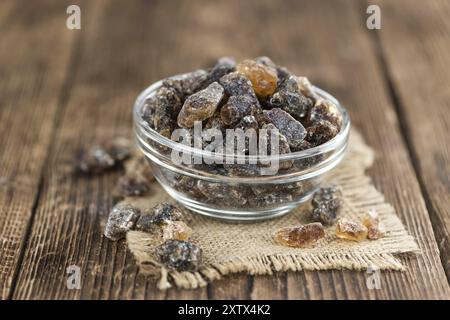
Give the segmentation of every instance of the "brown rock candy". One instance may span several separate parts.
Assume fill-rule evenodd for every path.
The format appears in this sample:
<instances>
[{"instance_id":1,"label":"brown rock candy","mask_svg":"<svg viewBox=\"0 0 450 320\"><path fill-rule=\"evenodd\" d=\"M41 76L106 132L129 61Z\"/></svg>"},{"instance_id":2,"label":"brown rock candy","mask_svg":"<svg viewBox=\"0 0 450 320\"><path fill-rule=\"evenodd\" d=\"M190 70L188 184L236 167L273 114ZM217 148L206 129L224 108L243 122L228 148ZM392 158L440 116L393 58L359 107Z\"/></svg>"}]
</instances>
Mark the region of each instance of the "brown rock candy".
<instances>
[{"instance_id":1,"label":"brown rock candy","mask_svg":"<svg viewBox=\"0 0 450 320\"><path fill-rule=\"evenodd\" d=\"M222 86L216 82L214 82L206 88L191 95L186 99L180 112L178 115L177 121L179 126L185 128L192 128L195 121L202 121L213 116L216 109L222 99L224 95L224 90Z\"/></svg>"},{"instance_id":2,"label":"brown rock candy","mask_svg":"<svg viewBox=\"0 0 450 320\"><path fill-rule=\"evenodd\" d=\"M276 194L276 193L280 194L285 193L294 196L302 195L304 192L303 186L304 182L292 182L294 183L280 184L263 184L259 185L251 186L253 193L258 197L265 194Z\"/></svg>"},{"instance_id":3,"label":"brown rock candy","mask_svg":"<svg viewBox=\"0 0 450 320\"><path fill-rule=\"evenodd\" d=\"M311 109L309 116L309 122L312 124L325 120L336 126L339 131L342 124L342 115L338 108L335 104L330 101L322 99L319 99Z\"/></svg>"},{"instance_id":4,"label":"brown rock candy","mask_svg":"<svg viewBox=\"0 0 450 320\"><path fill-rule=\"evenodd\" d=\"M214 66L211 70L208 75L208 80L210 83L214 82L218 82L221 78L227 74L235 71L236 63L236 62L233 58L229 57L221 57Z\"/></svg>"},{"instance_id":5,"label":"brown rock candy","mask_svg":"<svg viewBox=\"0 0 450 320\"><path fill-rule=\"evenodd\" d=\"M148 212L143 212L139 218L137 220L134 229L138 231L146 232L148 233L161 235L161 229L159 225L155 224L153 218L153 214L152 214Z\"/></svg>"},{"instance_id":6,"label":"brown rock candy","mask_svg":"<svg viewBox=\"0 0 450 320\"><path fill-rule=\"evenodd\" d=\"M104 171L113 167L116 163L115 161L105 148L99 145L82 150L77 157L76 162L76 169L84 173L93 174L100 173Z\"/></svg>"},{"instance_id":7,"label":"brown rock candy","mask_svg":"<svg viewBox=\"0 0 450 320\"><path fill-rule=\"evenodd\" d=\"M345 218L341 218L338 222L336 226L336 236L341 239L349 240L354 241L360 241L364 240L367 236L368 230L364 225L359 222L353 221Z\"/></svg>"},{"instance_id":8,"label":"brown rock candy","mask_svg":"<svg viewBox=\"0 0 450 320\"><path fill-rule=\"evenodd\" d=\"M235 125L234 129L241 129L245 131L251 129L255 130L255 132L257 132L259 128L259 125L256 119L253 115L249 115L244 117Z\"/></svg>"},{"instance_id":9,"label":"brown rock candy","mask_svg":"<svg viewBox=\"0 0 450 320\"><path fill-rule=\"evenodd\" d=\"M118 137L113 139L106 142L105 147L105 148L111 156L116 162L119 162L128 159L132 154L134 149L134 145L132 141L129 139L122 137Z\"/></svg>"},{"instance_id":10,"label":"brown rock candy","mask_svg":"<svg viewBox=\"0 0 450 320\"><path fill-rule=\"evenodd\" d=\"M316 93L315 94L314 89L308 78L306 77L297 76L297 83L300 88L302 94L309 98L313 99L315 101L318 97Z\"/></svg>"},{"instance_id":11,"label":"brown rock candy","mask_svg":"<svg viewBox=\"0 0 450 320\"><path fill-rule=\"evenodd\" d=\"M386 232L384 224L380 221L377 213L375 210L371 210L364 218L363 221L363 225L367 228L368 232L367 234L367 238L374 240L384 237L384 236Z\"/></svg>"},{"instance_id":12,"label":"brown rock candy","mask_svg":"<svg viewBox=\"0 0 450 320\"><path fill-rule=\"evenodd\" d=\"M260 128L265 125L271 123L271 121L267 115L265 114L263 109L261 108L257 108L252 111L252 115L254 116L258 123Z\"/></svg>"},{"instance_id":13,"label":"brown rock candy","mask_svg":"<svg viewBox=\"0 0 450 320\"><path fill-rule=\"evenodd\" d=\"M276 126L272 124L266 124L261 128L266 130L267 136L266 135L267 143L267 155L280 155L292 152L291 151L287 138L283 135L282 135ZM287 160L283 161L279 161L279 169L286 169L292 167L293 161L291 160ZM278 148L274 147L276 146L272 144L272 135L278 142ZM260 135L261 133L264 131L260 131Z\"/></svg>"},{"instance_id":14,"label":"brown rock candy","mask_svg":"<svg viewBox=\"0 0 450 320\"><path fill-rule=\"evenodd\" d=\"M182 221L172 221L168 220L161 226L162 232L162 236L164 241L171 240L188 240L192 234L192 229L188 226Z\"/></svg>"},{"instance_id":15,"label":"brown rock candy","mask_svg":"<svg viewBox=\"0 0 450 320\"><path fill-rule=\"evenodd\" d=\"M193 94L198 91L204 88L208 83L208 72L204 70L200 69L188 73L180 77L168 78L163 81L163 86L173 89L181 99L183 99L188 96Z\"/></svg>"},{"instance_id":16,"label":"brown rock candy","mask_svg":"<svg viewBox=\"0 0 450 320\"><path fill-rule=\"evenodd\" d=\"M265 56L260 56L254 59L254 61L258 63L269 67L275 69L277 67L276 65L269 57Z\"/></svg>"},{"instance_id":17,"label":"brown rock candy","mask_svg":"<svg viewBox=\"0 0 450 320\"><path fill-rule=\"evenodd\" d=\"M316 243L317 241L325 236L325 232L323 227L321 223L312 223L304 225L292 227L288 227L277 230L273 236L274 240L279 244L284 246L300 248L310 246Z\"/></svg>"},{"instance_id":18,"label":"brown rock candy","mask_svg":"<svg viewBox=\"0 0 450 320\"><path fill-rule=\"evenodd\" d=\"M148 160L142 153L139 153L139 154L133 157L129 162L125 163L126 171L129 172L137 172L141 174L147 179L150 181L155 181L155 177L154 177L152 169Z\"/></svg>"},{"instance_id":19,"label":"brown rock candy","mask_svg":"<svg viewBox=\"0 0 450 320\"><path fill-rule=\"evenodd\" d=\"M290 77L290 73L286 68L278 66L268 57L266 56L256 57L255 60L256 62L267 66L276 69L278 78L278 86L284 82L284 81Z\"/></svg>"},{"instance_id":20,"label":"brown rock candy","mask_svg":"<svg viewBox=\"0 0 450 320\"><path fill-rule=\"evenodd\" d=\"M260 194L256 197L252 197L248 199L250 205L253 206L259 207L276 206L283 203L289 202L293 200L293 195L289 193L284 190L280 190L278 191L273 191L269 193Z\"/></svg>"},{"instance_id":21,"label":"brown rock candy","mask_svg":"<svg viewBox=\"0 0 450 320\"><path fill-rule=\"evenodd\" d=\"M218 203L227 204L231 206L241 206L245 205L248 201L248 195L245 188L238 186L232 186L228 184L224 183L216 182L212 182L204 180L198 180L197 184L198 188L203 194L206 198L215 202L217 201Z\"/></svg>"},{"instance_id":22,"label":"brown rock candy","mask_svg":"<svg viewBox=\"0 0 450 320\"><path fill-rule=\"evenodd\" d=\"M118 179L116 189L118 194L124 197L131 196L141 196L146 194L150 191L151 187L151 182L142 174L138 172L130 172Z\"/></svg>"},{"instance_id":23,"label":"brown rock candy","mask_svg":"<svg viewBox=\"0 0 450 320\"><path fill-rule=\"evenodd\" d=\"M285 136L291 148L295 148L301 145L302 142L306 136L307 132L303 125L286 112L278 108L276 108L269 110L264 110L264 113L276 127L277 127L281 134Z\"/></svg>"},{"instance_id":24,"label":"brown rock candy","mask_svg":"<svg viewBox=\"0 0 450 320\"><path fill-rule=\"evenodd\" d=\"M309 111L314 105L314 101L310 98L306 97L302 92L298 82L298 77L294 76L291 76L283 82L277 90L271 97L270 102L274 107L280 108L288 113L297 119L303 118L307 115Z\"/></svg>"},{"instance_id":25,"label":"brown rock candy","mask_svg":"<svg viewBox=\"0 0 450 320\"><path fill-rule=\"evenodd\" d=\"M153 214L153 222L156 224L161 224L166 222L167 221L178 221L182 220L183 216L182 213L179 208L171 204L167 203L161 203L150 209Z\"/></svg>"},{"instance_id":26,"label":"brown rock candy","mask_svg":"<svg viewBox=\"0 0 450 320\"><path fill-rule=\"evenodd\" d=\"M259 125L255 117L251 115L243 117L235 126L234 129L237 130L242 130L245 139L244 144L244 149L239 151L245 154L249 154L251 151L253 155L256 155L258 151L257 148L258 135ZM250 151L250 142L252 138L255 144L254 149ZM239 146L236 144L236 148ZM239 142L239 137L238 140Z\"/></svg>"},{"instance_id":27,"label":"brown rock candy","mask_svg":"<svg viewBox=\"0 0 450 320\"><path fill-rule=\"evenodd\" d=\"M306 128L307 134L305 139L314 146L318 146L327 142L334 138L339 132L339 129L335 125L328 121L324 120L319 120L312 125Z\"/></svg>"},{"instance_id":28,"label":"brown rock candy","mask_svg":"<svg viewBox=\"0 0 450 320\"><path fill-rule=\"evenodd\" d=\"M210 129L216 129L222 132L222 134L224 134L227 127L227 126L223 121L219 112L216 112L213 116L208 119L207 120L204 126L204 128L205 130Z\"/></svg>"},{"instance_id":29,"label":"brown rock candy","mask_svg":"<svg viewBox=\"0 0 450 320\"><path fill-rule=\"evenodd\" d=\"M170 181L173 188L179 192L184 193L189 195L195 199L202 199L203 195L200 191L197 186L197 179L184 175L177 175L174 180Z\"/></svg>"},{"instance_id":30,"label":"brown rock candy","mask_svg":"<svg viewBox=\"0 0 450 320\"><path fill-rule=\"evenodd\" d=\"M246 76L251 82L254 90L257 96L264 98L269 96L273 94L276 89L278 80L277 70L272 67L262 64L252 60L244 60L236 66L237 72L242 74Z\"/></svg>"},{"instance_id":31,"label":"brown rock candy","mask_svg":"<svg viewBox=\"0 0 450 320\"><path fill-rule=\"evenodd\" d=\"M182 103L178 93L174 88L163 86L156 91L154 95L148 98L145 102L141 113L143 120L147 122L149 126L162 135L170 138L171 133L176 125L176 116L180 111L182 107Z\"/></svg>"},{"instance_id":32,"label":"brown rock candy","mask_svg":"<svg viewBox=\"0 0 450 320\"><path fill-rule=\"evenodd\" d=\"M312 217L314 221L318 221L325 225L332 225L336 220L340 213L342 206L342 193L340 189L335 186L325 188L321 188L314 194L311 202L313 207Z\"/></svg>"},{"instance_id":33,"label":"brown rock candy","mask_svg":"<svg viewBox=\"0 0 450 320\"><path fill-rule=\"evenodd\" d=\"M76 157L75 165L78 170L84 173L92 174L96 174L112 168L119 163L131 156L133 148L133 143L128 139L122 137L118 137L111 140L105 141L97 145L81 150Z\"/></svg>"},{"instance_id":34,"label":"brown rock candy","mask_svg":"<svg viewBox=\"0 0 450 320\"><path fill-rule=\"evenodd\" d=\"M250 115L253 109L259 106L255 104L255 100L253 97L246 95L241 95L237 96L231 96L228 100L226 104L222 106L220 113L222 121L227 125L233 125L240 121L244 116Z\"/></svg>"},{"instance_id":35,"label":"brown rock candy","mask_svg":"<svg viewBox=\"0 0 450 320\"><path fill-rule=\"evenodd\" d=\"M196 271L200 268L202 261L202 251L199 247L194 244L185 241L177 240L168 240L155 249L155 254L159 261L168 267L172 268L178 271Z\"/></svg>"},{"instance_id":36,"label":"brown rock candy","mask_svg":"<svg viewBox=\"0 0 450 320\"><path fill-rule=\"evenodd\" d=\"M165 224L169 221L181 221L183 217L181 212L176 206L166 203L162 203L157 205L151 209L144 211L137 221L135 229L140 231L149 232L154 232L156 226L161 226Z\"/></svg>"},{"instance_id":37,"label":"brown rock candy","mask_svg":"<svg viewBox=\"0 0 450 320\"><path fill-rule=\"evenodd\" d=\"M128 204L120 203L113 207L113 208L109 215L108 220L105 226L104 235L108 238L112 240L116 241L125 237L127 232L133 229L140 214L140 210Z\"/></svg>"},{"instance_id":38,"label":"brown rock candy","mask_svg":"<svg viewBox=\"0 0 450 320\"><path fill-rule=\"evenodd\" d=\"M250 96L254 97L256 99L255 93L253 89L251 81L244 75L237 72L232 72L220 78L219 83L224 87L225 93L229 96L237 96L241 95Z\"/></svg>"},{"instance_id":39,"label":"brown rock candy","mask_svg":"<svg viewBox=\"0 0 450 320\"><path fill-rule=\"evenodd\" d=\"M223 165L226 170L227 170L227 174L230 176L254 176L261 175L261 167L257 164L253 164L248 163L244 164L225 164Z\"/></svg>"}]
</instances>

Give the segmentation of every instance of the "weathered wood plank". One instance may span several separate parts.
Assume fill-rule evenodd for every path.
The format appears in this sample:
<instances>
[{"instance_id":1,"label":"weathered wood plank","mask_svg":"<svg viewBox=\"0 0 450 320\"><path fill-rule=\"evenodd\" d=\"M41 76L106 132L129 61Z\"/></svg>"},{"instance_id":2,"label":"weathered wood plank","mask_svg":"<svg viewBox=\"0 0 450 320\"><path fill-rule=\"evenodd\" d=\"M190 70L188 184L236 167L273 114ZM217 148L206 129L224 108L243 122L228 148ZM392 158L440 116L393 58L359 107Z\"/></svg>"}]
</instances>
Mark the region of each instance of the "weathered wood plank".
<instances>
[{"instance_id":1,"label":"weathered wood plank","mask_svg":"<svg viewBox=\"0 0 450 320\"><path fill-rule=\"evenodd\" d=\"M450 127L450 74L447 69L450 64L450 2L442 1L418 2L412 5L405 1L380 1L383 17L380 38L383 53L386 58L387 69L398 99L398 106L402 119L405 138L410 146L414 163L424 189L441 257L448 279L450 279L450 147L448 143Z\"/></svg>"},{"instance_id":2,"label":"weathered wood plank","mask_svg":"<svg viewBox=\"0 0 450 320\"><path fill-rule=\"evenodd\" d=\"M66 7L63 2L56 3L51 1L31 2L17 1L1 1L0 7L0 117L2 124L0 128L0 144L3 148L0 157L0 299L7 299L10 295L14 280L17 273L31 218L33 207L37 197L42 170L53 135L55 118L63 103L62 99L67 89L68 80L67 75L71 61L71 55L76 35L66 30Z\"/></svg>"}]
</instances>

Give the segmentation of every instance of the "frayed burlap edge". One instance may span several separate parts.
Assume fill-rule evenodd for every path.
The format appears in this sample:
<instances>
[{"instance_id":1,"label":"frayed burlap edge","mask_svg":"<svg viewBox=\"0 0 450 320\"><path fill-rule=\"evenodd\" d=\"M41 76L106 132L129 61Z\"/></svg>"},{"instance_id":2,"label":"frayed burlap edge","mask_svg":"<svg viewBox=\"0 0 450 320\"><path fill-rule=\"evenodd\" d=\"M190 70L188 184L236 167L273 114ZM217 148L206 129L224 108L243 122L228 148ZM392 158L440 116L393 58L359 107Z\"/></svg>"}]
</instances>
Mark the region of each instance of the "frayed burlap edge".
<instances>
[{"instance_id":1,"label":"frayed burlap edge","mask_svg":"<svg viewBox=\"0 0 450 320\"><path fill-rule=\"evenodd\" d=\"M364 174L365 169L371 166L374 160L374 153L363 141L359 134L353 130L350 140L348 153L342 164L330 175L329 180L339 184L343 188L344 198L344 211L346 216L356 218L371 209L375 209L379 214L387 229L387 234L385 238L375 241L368 241L361 245L333 238L334 228L329 228L326 239L323 244L318 243L317 247L313 249L295 249L278 246L275 251L267 246L267 253L261 254L265 249L261 247L255 248L254 256L249 252L246 256L235 256L230 259L221 259L217 257L207 257L203 268L197 272L179 272L167 269L154 260L152 253L157 244L154 236L146 233L135 231L128 232L127 237L128 248L133 253L142 273L159 278L157 287L162 290L167 289L174 285L179 288L192 289L206 286L208 282L220 279L224 276L234 273L247 273L253 275L269 275L275 272L313 270L345 269L352 270L365 270L369 268L376 268L382 270L404 271L406 267L393 255L405 253L418 253L419 249L415 241L406 231L391 205L385 202L384 196L376 190L369 177ZM191 225L195 232L197 223L200 233L217 223L213 220L204 220L203 216L195 219ZM274 223L270 219L265 226L261 224L247 228L250 236L260 232L267 232L267 225ZM279 218L286 220L287 225L300 224L292 218ZM225 228L237 228L238 225L229 224ZM288 214L292 217L296 212ZM222 236L219 231L217 237Z\"/></svg>"}]
</instances>

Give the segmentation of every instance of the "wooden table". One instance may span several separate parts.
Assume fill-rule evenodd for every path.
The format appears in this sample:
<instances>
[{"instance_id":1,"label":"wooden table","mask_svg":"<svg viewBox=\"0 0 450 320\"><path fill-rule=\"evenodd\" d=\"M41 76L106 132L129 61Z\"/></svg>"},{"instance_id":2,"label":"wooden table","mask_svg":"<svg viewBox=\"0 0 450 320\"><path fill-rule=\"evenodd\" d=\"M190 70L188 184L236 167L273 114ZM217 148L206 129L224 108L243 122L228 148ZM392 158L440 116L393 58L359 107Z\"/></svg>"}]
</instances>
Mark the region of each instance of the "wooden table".
<instances>
[{"instance_id":1,"label":"wooden table","mask_svg":"<svg viewBox=\"0 0 450 320\"><path fill-rule=\"evenodd\" d=\"M216 299L357 299L450 298L450 150L449 143L450 117L450 1L375 1L381 8L381 30L367 30L366 25L366 1L271 1L267 0L237 1L77 1L81 9L81 30L67 30L66 25L66 8L75 1L0 1L0 226L0 299L173 299L187 298ZM120 173L112 173L89 179L73 175L71 162L75 150L103 138L125 133L131 135L131 107L137 94L150 83L170 75L208 66L221 55L232 55L238 59L266 55L297 73L310 77L315 84L335 94L349 110L353 122L377 153L376 162L369 172L378 188L395 207L404 223L423 251L423 255L403 257L407 272L382 272L380 290L367 290L365 273L345 271L282 273L272 277L236 275L194 291L177 290L157 291L153 282L140 275L124 244L111 242L102 236L102 225L112 205L111 189ZM80 290L68 290L66 284L68 265L77 265L82 267L82 285Z\"/></svg>"}]
</instances>

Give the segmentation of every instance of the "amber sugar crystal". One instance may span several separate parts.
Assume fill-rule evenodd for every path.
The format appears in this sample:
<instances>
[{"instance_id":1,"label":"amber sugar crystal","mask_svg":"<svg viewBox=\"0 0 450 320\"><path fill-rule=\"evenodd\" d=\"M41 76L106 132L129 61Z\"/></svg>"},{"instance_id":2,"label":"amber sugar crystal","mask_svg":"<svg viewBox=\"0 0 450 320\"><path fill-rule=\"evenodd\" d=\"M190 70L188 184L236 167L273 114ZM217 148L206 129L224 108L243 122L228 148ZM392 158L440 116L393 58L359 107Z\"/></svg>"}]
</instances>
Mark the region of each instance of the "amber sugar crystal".
<instances>
[{"instance_id":1,"label":"amber sugar crystal","mask_svg":"<svg viewBox=\"0 0 450 320\"><path fill-rule=\"evenodd\" d=\"M354 221L344 218L343 218L338 221L336 228L336 236L341 239L356 241L360 241L364 240L367 236L368 230L364 225L359 222Z\"/></svg>"},{"instance_id":2,"label":"amber sugar crystal","mask_svg":"<svg viewBox=\"0 0 450 320\"><path fill-rule=\"evenodd\" d=\"M284 246L300 248L310 246L316 243L317 241L325 236L325 232L323 227L321 223L312 223L304 225L292 227L288 227L277 230L274 234L273 237L276 242Z\"/></svg>"},{"instance_id":3,"label":"amber sugar crystal","mask_svg":"<svg viewBox=\"0 0 450 320\"><path fill-rule=\"evenodd\" d=\"M173 221L167 220L162 227L162 232L163 240L167 241L168 240L188 240L191 235L192 235L193 230L182 221Z\"/></svg>"},{"instance_id":4,"label":"amber sugar crystal","mask_svg":"<svg viewBox=\"0 0 450 320\"><path fill-rule=\"evenodd\" d=\"M368 231L367 238L374 240L381 238L385 235L385 227L383 223L379 221L378 215L376 211L372 210L364 217L363 221L363 225L367 228Z\"/></svg>"},{"instance_id":5,"label":"amber sugar crystal","mask_svg":"<svg viewBox=\"0 0 450 320\"><path fill-rule=\"evenodd\" d=\"M246 76L251 82L254 90L256 94L260 97L267 97L273 94L277 87L278 77L277 72L274 68L257 62L253 60L244 60L236 66L237 72Z\"/></svg>"}]
</instances>

